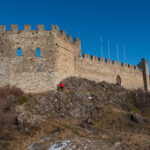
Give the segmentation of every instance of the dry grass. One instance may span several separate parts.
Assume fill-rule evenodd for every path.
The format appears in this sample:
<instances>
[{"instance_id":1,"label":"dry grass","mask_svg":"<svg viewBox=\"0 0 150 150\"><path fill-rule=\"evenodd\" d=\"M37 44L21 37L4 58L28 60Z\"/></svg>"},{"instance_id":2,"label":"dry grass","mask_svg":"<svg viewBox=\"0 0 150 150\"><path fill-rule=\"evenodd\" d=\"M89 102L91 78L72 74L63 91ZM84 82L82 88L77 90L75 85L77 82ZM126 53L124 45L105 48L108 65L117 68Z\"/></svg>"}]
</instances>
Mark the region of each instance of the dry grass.
<instances>
[{"instance_id":1,"label":"dry grass","mask_svg":"<svg viewBox=\"0 0 150 150\"><path fill-rule=\"evenodd\" d=\"M92 82L87 83L87 80L81 80L81 82L75 80L75 84L71 78L71 80L64 90L61 92L68 93L65 95L72 95L80 91L96 94L94 98L93 103L96 107L98 113L94 117L94 114L91 119L93 123L92 125L86 124L84 120L66 119L61 118L60 114L54 111L56 114L50 115L52 116L47 116L46 121L41 122L35 125L25 124L21 127L15 125L15 119L17 115L14 110L15 105L22 105L30 100L29 105L31 101L29 96L24 94L21 90L15 87L10 87L9 85L0 89L0 150L23 150L29 145L33 142L41 138L48 136L52 137L56 139L63 139L83 137L90 139L101 139L113 144L117 141L120 141L129 146L133 150L146 150L147 147L150 146L150 129L149 124L138 124L130 120L129 115L129 111L133 110L134 111L144 115L150 115L149 109L150 107L150 93L133 92L126 91L121 88L119 89L113 85L110 88L109 85L105 83L99 84ZM39 97L39 98L45 94L37 94L32 97ZM110 99L115 102L110 103L106 100ZM80 84L80 89L77 88ZM123 103L120 99L125 101ZM108 86L105 89L104 86ZM104 100L102 99L103 97L104 94ZM81 105L83 105L81 100Z\"/></svg>"},{"instance_id":2,"label":"dry grass","mask_svg":"<svg viewBox=\"0 0 150 150\"><path fill-rule=\"evenodd\" d=\"M15 145L16 148L16 145L14 141L17 143L17 140L19 132L19 128L18 128L16 120L17 114L14 110L14 108L18 99L24 95L24 93L21 89L14 86L6 85L8 86L0 87L0 149L7 150L12 150L13 145Z\"/></svg>"}]
</instances>

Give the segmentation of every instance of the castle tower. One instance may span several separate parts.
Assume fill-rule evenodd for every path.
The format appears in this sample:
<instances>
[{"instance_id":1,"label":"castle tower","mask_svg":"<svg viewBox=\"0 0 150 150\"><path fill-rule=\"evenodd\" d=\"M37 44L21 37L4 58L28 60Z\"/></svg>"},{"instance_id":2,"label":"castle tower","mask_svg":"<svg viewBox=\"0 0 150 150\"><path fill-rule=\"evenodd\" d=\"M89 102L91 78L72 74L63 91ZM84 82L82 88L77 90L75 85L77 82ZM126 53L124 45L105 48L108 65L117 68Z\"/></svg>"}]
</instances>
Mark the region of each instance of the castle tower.
<instances>
[{"instance_id":1,"label":"castle tower","mask_svg":"<svg viewBox=\"0 0 150 150\"><path fill-rule=\"evenodd\" d=\"M55 41L55 47L57 51L57 55L56 64L57 69L60 78L57 80L61 80L70 76L73 76L75 73L75 63L74 61L76 57L80 57L81 55L81 43L80 39L76 38L75 37L73 42L72 39L72 37L68 34L66 34L66 31L62 30L60 30L58 26L54 25L52 25L52 29L51 31L54 37Z\"/></svg>"},{"instance_id":2,"label":"castle tower","mask_svg":"<svg viewBox=\"0 0 150 150\"><path fill-rule=\"evenodd\" d=\"M147 59L146 61L143 57L141 60L141 61L138 66L142 69L143 75L144 84L144 88L146 91L150 91L149 82L149 75L148 64Z\"/></svg>"},{"instance_id":3,"label":"castle tower","mask_svg":"<svg viewBox=\"0 0 150 150\"><path fill-rule=\"evenodd\" d=\"M59 29L58 25L52 25L51 30L45 30L43 25L37 25L37 30L32 30L30 25L24 25L24 30L19 30L17 25L11 25L10 30L6 30L5 25L0 25L0 87L4 86L8 84L17 86L27 93L31 92L35 93L47 91L52 89L56 89L58 83L63 79L74 74L74 57L81 57L81 48L80 39L76 38L72 42L72 37L64 31Z\"/></svg>"}]
</instances>

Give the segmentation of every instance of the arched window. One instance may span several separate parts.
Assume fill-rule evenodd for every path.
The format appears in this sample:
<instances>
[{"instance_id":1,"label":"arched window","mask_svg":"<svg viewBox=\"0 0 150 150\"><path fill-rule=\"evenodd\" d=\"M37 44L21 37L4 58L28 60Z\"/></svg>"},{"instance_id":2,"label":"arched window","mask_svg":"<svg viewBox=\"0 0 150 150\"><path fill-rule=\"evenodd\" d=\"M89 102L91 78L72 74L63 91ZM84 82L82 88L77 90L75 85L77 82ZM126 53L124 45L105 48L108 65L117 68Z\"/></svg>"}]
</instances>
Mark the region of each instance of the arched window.
<instances>
[{"instance_id":1,"label":"arched window","mask_svg":"<svg viewBox=\"0 0 150 150\"><path fill-rule=\"evenodd\" d=\"M18 48L17 51L17 55L18 57L22 56L22 52L21 48Z\"/></svg>"},{"instance_id":2,"label":"arched window","mask_svg":"<svg viewBox=\"0 0 150 150\"><path fill-rule=\"evenodd\" d=\"M40 49L38 47L36 50L36 57L40 57Z\"/></svg>"},{"instance_id":3,"label":"arched window","mask_svg":"<svg viewBox=\"0 0 150 150\"><path fill-rule=\"evenodd\" d=\"M121 78L118 74L116 78L116 83L117 85L121 85Z\"/></svg>"}]
</instances>

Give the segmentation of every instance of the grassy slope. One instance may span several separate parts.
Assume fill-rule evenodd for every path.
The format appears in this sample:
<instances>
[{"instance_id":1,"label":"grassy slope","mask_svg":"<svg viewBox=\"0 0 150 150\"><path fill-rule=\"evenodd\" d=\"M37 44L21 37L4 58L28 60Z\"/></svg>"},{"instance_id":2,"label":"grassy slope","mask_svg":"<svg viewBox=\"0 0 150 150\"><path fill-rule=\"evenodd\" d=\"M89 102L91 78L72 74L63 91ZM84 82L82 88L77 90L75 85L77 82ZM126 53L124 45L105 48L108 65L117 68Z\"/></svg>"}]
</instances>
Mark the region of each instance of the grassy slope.
<instances>
[{"instance_id":1,"label":"grassy slope","mask_svg":"<svg viewBox=\"0 0 150 150\"><path fill-rule=\"evenodd\" d=\"M97 84L94 82L83 79L69 78L64 80L65 88L63 91L57 91L63 93L67 97L72 98L75 94L79 93L83 93L93 96L92 102L95 107L97 111L96 115L92 115L91 120L92 118L93 125L89 125L84 122L84 119L71 118L67 119L66 116L60 115L58 111L54 111L52 115L47 116L46 120L37 124L33 126L25 125L21 127L14 123L17 116L16 110L15 112L16 105L21 105L24 103L30 104L37 101L37 96L40 102L40 95L47 97L48 94L49 98L51 95L46 93L34 95L25 95L22 91L15 87L12 88L8 86L0 89L1 105L0 111L1 115L0 122L0 149L7 150L23 150L26 146L30 144L34 141L38 139L47 136L51 136L56 138L54 139L66 139L70 137L85 137L91 139L101 139L106 142L114 144L116 141L120 141L126 145L126 149L141 150L146 150L150 145L150 124L146 123L137 123L130 120L130 112L133 111L139 113L145 117L150 118L150 111L150 93L144 93L140 91L128 91L114 85L110 85L105 83L101 83ZM80 104L84 106L83 102L79 101ZM67 105L68 101L69 103L68 99L65 99Z\"/></svg>"}]
</instances>

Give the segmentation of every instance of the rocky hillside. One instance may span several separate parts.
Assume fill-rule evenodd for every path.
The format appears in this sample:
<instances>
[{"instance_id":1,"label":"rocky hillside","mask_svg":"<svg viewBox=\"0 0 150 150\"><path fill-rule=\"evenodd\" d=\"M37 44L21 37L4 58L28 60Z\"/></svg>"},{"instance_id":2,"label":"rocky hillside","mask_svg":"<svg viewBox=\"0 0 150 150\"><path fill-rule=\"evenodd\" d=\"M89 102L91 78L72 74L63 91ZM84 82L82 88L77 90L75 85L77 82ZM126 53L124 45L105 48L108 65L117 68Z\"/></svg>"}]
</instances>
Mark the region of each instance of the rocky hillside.
<instances>
[{"instance_id":1,"label":"rocky hillside","mask_svg":"<svg viewBox=\"0 0 150 150\"><path fill-rule=\"evenodd\" d=\"M24 94L19 88L8 86L0 89L0 105L1 103L0 111L1 115L0 122L0 149L5 150L78 150L82 149L89 150L150 150L150 94L141 90L135 91L131 91L124 89L120 86L105 83L105 82L98 83L80 78L71 77L64 80L64 89L60 89L53 91L49 91L45 93L35 94Z\"/></svg>"}]
</instances>

